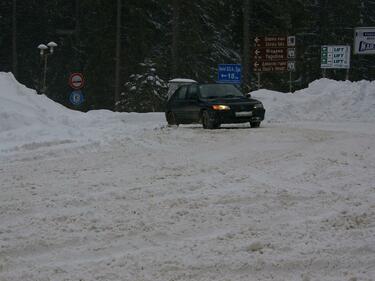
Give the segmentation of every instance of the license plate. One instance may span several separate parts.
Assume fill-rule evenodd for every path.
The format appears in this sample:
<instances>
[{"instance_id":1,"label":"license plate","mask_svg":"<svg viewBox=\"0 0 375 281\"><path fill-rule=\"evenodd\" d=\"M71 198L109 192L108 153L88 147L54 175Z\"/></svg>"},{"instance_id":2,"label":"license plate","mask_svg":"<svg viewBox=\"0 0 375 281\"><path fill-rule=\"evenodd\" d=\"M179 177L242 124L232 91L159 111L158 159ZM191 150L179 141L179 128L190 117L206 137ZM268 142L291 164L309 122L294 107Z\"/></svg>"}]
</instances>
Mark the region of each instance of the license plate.
<instances>
[{"instance_id":1,"label":"license plate","mask_svg":"<svg viewBox=\"0 0 375 281\"><path fill-rule=\"evenodd\" d=\"M245 117L252 116L252 112L250 111L244 111L240 112L235 112L235 116L238 117Z\"/></svg>"}]
</instances>

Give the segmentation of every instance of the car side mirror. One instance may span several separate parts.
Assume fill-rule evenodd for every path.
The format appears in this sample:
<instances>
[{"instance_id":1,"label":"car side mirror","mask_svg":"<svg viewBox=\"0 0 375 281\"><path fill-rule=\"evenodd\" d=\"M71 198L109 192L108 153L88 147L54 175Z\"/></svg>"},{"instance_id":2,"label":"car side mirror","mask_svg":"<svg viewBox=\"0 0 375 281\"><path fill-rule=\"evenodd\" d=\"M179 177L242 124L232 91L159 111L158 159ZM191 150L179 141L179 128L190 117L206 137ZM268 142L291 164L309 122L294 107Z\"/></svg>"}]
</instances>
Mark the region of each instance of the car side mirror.
<instances>
[{"instance_id":1,"label":"car side mirror","mask_svg":"<svg viewBox=\"0 0 375 281\"><path fill-rule=\"evenodd\" d=\"M251 94L250 93L246 93L245 96L247 98L251 98Z\"/></svg>"}]
</instances>

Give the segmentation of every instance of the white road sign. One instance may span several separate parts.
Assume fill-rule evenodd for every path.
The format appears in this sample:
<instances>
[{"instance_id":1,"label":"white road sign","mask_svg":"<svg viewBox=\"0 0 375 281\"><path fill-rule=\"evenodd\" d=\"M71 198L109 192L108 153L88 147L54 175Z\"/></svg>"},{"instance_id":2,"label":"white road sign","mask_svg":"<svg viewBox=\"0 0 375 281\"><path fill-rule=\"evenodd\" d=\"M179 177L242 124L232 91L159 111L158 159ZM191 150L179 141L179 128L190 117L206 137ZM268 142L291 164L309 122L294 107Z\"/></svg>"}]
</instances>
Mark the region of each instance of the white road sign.
<instances>
[{"instance_id":1,"label":"white road sign","mask_svg":"<svg viewBox=\"0 0 375 281\"><path fill-rule=\"evenodd\" d=\"M324 68L329 69L327 68L336 69L349 69L350 67L350 58L351 50L350 46L342 45L325 45L321 47L321 68Z\"/></svg>"},{"instance_id":2,"label":"white road sign","mask_svg":"<svg viewBox=\"0 0 375 281\"><path fill-rule=\"evenodd\" d=\"M375 27L359 27L355 29L354 38L354 54L364 55L371 54L375 54Z\"/></svg>"}]
</instances>

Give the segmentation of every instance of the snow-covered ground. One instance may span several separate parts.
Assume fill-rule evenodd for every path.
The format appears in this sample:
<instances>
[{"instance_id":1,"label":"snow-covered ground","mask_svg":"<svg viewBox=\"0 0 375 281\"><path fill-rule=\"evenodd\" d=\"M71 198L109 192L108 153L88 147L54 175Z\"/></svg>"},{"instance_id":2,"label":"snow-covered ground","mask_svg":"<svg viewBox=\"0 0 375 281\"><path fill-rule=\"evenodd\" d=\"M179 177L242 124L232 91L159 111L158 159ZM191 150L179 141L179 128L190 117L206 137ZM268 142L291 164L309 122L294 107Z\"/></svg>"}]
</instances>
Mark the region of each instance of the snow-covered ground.
<instances>
[{"instance_id":1,"label":"snow-covered ground","mask_svg":"<svg viewBox=\"0 0 375 281\"><path fill-rule=\"evenodd\" d=\"M0 280L132 280L291 280L312 281L316 280L375 281L375 82L340 82L323 79L312 83L308 89L290 95L263 90L251 94L263 101L267 110L266 119L258 130L245 125L227 126L219 130L204 130L198 125L167 128L162 114L134 114L97 111L86 113L73 112L18 84L10 74L0 72Z\"/></svg>"}]
</instances>

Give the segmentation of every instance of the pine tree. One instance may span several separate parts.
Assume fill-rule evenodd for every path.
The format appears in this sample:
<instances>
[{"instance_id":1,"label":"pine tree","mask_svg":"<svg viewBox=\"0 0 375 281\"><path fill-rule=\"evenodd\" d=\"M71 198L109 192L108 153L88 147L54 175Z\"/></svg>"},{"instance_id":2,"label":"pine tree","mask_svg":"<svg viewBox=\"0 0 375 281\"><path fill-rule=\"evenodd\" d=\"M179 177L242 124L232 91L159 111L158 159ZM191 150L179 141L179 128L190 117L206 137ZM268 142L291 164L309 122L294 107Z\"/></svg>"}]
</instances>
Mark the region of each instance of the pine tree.
<instances>
[{"instance_id":1,"label":"pine tree","mask_svg":"<svg viewBox=\"0 0 375 281\"><path fill-rule=\"evenodd\" d=\"M125 85L125 90L121 95L121 99L119 107L121 111L125 111L132 112L130 111L143 112L162 110L167 97L167 86L165 81L158 76L156 68L156 64L149 59L146 59L145 61L139 64L143 70L141 74L134 74L130 75L129 80Z\"/></svg>"}]
</instances>

